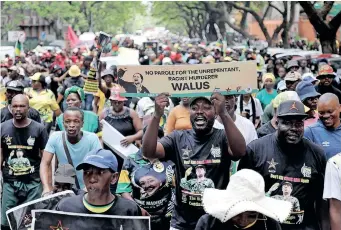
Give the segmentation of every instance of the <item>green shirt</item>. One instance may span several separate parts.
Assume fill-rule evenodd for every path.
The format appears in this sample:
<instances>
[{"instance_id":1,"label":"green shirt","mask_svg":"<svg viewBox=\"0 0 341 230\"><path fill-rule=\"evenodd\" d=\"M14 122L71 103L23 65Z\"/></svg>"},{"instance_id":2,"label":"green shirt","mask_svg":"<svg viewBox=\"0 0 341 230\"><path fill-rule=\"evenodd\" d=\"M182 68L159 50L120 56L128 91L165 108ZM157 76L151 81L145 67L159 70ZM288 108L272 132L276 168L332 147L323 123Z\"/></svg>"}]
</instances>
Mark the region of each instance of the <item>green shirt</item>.
<instances>
[{"instance_id":1,"label":"green shirt","mask_svg":"<svg viewBox=\"0 0 341 230\"><path fill-rule=\"evenodd\" d=\"M265 90L267 89L262 89L259 93L258 91L256 98L260 100L263 110L264 110L267 105L271 103L271 102L278 94L276 90L274 88L271 94L270 94Z\"/></svg>"}]
</instances>

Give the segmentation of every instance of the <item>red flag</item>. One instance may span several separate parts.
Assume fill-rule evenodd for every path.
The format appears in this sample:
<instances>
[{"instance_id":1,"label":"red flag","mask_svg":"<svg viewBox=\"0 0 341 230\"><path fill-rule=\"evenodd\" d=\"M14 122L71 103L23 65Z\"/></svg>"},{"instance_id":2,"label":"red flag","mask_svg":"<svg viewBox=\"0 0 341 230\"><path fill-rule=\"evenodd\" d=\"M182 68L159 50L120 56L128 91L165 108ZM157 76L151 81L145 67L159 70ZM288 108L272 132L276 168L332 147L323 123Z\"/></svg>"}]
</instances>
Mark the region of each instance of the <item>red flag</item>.
<instances>
[{"instance_id":1,"label":"red flag","mask_svg":"<svg viewBox=\"0 0 341 230\"><path fill-rule=\"evenodd\" d=\"M72 48L73 48L79 43L79 39L78 37L72 29L71 26L68 26L67 34L66 35L66 39L68 40L71 47Z\"/></svg>"}]
</instances>

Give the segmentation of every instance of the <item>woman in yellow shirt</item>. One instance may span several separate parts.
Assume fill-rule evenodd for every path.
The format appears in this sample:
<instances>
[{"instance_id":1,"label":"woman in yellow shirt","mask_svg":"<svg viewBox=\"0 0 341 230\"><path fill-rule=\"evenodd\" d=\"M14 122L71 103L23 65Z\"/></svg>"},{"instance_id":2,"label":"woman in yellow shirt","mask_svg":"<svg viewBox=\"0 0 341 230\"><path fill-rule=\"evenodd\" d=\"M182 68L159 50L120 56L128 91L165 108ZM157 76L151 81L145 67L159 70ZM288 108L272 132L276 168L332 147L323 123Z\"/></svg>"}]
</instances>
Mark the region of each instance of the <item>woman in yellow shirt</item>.
<instances>
[{"instance_id":1,"label":"woman in yellow shirt","mask_svg":"<svg viewBox=\"0 0 341 230\"><path fill-rule=\"evenodd\" d=\"M47 85L45 77L41 73L37 73L30 77L32 81L32 88L25 89L25 93L29 98L30 107L34 108L39 112L41 119L45 126L49 134L51 129L53 120L53 113L57 118L61 113L59 105L58 105L54 94L51 90L47 89Z\"/></svg>"},{"instance_id":2,"label":"woman in yellow shirt","mask_svg":"<svg viewBox=\"0 0 341 230\"><path fill-rule=\"evenodd\" d=\"M175 130L182 130L191 129L192 127L190 120L190 114L189 105L190 99L186 97L185 97L181 99L181 103L177 106L175 107L171 110L167 119L166 128L166 136L170 133Z\"/></svg>"}]
</instances>

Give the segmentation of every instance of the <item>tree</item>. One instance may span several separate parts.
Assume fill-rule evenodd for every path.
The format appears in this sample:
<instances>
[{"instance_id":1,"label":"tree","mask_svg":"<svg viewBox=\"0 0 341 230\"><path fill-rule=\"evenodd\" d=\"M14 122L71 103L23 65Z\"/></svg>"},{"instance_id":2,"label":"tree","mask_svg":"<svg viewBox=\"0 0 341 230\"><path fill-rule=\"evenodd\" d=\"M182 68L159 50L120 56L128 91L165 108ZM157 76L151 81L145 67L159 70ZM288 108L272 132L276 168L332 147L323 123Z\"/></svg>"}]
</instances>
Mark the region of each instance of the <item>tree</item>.
<instances>
[{"instance_id":1,"label":"tree","mask_svg":"<svg viewBox=\"0 0 341 230\"><path fill-rule=\"evenodd\" d=\"M1 15L5 15L5 11L8 16L8 17L1 29L1 39L4 39L6 36L7 38L8 31L19 30L19 25L24 18L23 14L17 14L17 10L21 10L21 2L3 2L2 0L1 5Z\"/></svg>"},{"instance_id":2,"label":"tree","mask_svg":"<svg viewBox=\"0 0 341 230\"><path fill-rule=\"evenodd\" d=\"M333 18L328 22L326 20L328 14L333 7L334 1L328 1L324 2L324 6L319 10L315 9L313 3L306 1L300 1L300 5L301 5L309 20L318 34L322 48L322 53L337 53L336 42L336 34L341 24L341 11Z\"/></svg>"}]
</instances>

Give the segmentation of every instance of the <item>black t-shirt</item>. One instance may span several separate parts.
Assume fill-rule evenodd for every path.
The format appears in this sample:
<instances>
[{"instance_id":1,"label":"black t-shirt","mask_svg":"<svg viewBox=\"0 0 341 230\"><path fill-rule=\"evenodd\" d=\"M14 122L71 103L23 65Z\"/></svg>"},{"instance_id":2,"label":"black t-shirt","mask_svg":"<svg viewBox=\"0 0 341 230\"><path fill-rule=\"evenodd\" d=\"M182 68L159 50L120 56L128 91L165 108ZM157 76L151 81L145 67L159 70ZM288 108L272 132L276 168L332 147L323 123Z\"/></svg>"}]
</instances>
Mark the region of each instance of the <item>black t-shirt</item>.
<instances>
[{"instance_id":1,"label":"black t-shirt","mask_svg":"<svg viewBox=\"0 0 341 230\"><path fill-rule=\"evenodd\" d=\"M268 135L252 142L247 147L247 154L239 161L239 169L247 168L257 171L264 177L265 183L265 191L268 196L278 199L292 202L293 206L293 210L289 218L281 225L283 229L298 230L319 229L318 224L318 219L315 210L315 205L316 201L322 201L326 160L323 150L317 145L304 138L301 142L294 147L282 147L279 143L276 133Z\"/></svg>"},{"instance_id":2,"label":"black t-shirt","mask_svg":"<svg viewBox=\"0 0 341 230\"><path fill-rule=\"evenodd\" d=\"M277 131L276 130L272 125L270 120L269 122L266 123L259 128L258 127L257 132L258 138L265 136L269 134L271 134Z\"/></svg>"},{"instance_id":3,"label":"black t-shirt","mask_svg":"<svg viewBox=\"0 0 341 230\"><path fill-rule=\"evenodd\" d=\"M40 178L39 173L41 159L41 155L40 151L44 149L48 139L47 131L43 125L32 120L30 124L23 128L18 128L13 125L13 118L1 124L1 146L4 158L4 164L3 173L4 181L23 181L28 182Z\"/></svg>"},{"instance_id":4,"label":"black t-shirt","mask_svg":"<svg viewBox=\"0 0 341 230\"><path fill-rule=\"evenodd\" d=\"M169 223L173 208L172 193L172 184L174 176L173 163L170 161L156 161L152 163L148 160L144 159L141 151L139 151L135 154L130 154L125 160L122 169L116 192L120 194L125 193L131 193L135 201L139 206L147 211L151 216L151 220L152 228L159 228L163 227Z\"/></svg>"},{"instance_id":5,"label":"black t-shirt","mask_svg":"<svg viewBox=\"0 0 341 230\"><path fill-rule=\"evenodd\" d=\"M323 86L319 85L315 87L316 91L322 95L322 94L327 93L332 93L336 95L339 99L340 102L341 100L341 91L335 87L331 85L329 86Z\"/></svg>"},{"instance_id":6,"label":"black t-shirt","mask_svg":"<svg viewBox=\"0 0 341 230\"><path fill-rule=\"evenodd\" d=\"M196 226L195 230L240 230L240 228L236 227L230 220L224 223L223 223L219 220L208 214L206 214L200 218ZM281 230L280 224L274 220L266 217L261 217L254 225L246 229L251 230Z\"/></svg>"},{"instance_id":7,"label":"black t-shirt","mask_svg":"<svg viewBox=\"0 0 341 230\"><path fill-rule=\"evenodd\" d=\"M130 216L141 216L141 210L136 203L130 200L123 198L119 196L115 196L115 199L113 205L106 211L99 214L107 215ZM56 208L56 210L60 211L78 213L93 214L97 214L99 213L94 213L90 211L84 206L83 202L83 198L85 194L64 198L58 204Z\"/></svg>"},{"instance_id":8,"label":"black t-shirt","mask_svg":"<svg viewBox=\"0 0 341 230\"><path fill-rule=\"evenodd\" d=\"M205 188L212 188L225 189L229 181L229 170L231 162L231 158L228 152L228 145L226 136L224 130L219 130L214 128L211 133L201 137L197 136L193 130L182 130L172 132L170 135L163 137L160 141L165 150L167 160L173 161L175 165L175 183L176 187L175 192L175 207L172 215L171 226L178 229L194 229L199 218L205 213L202 206L202 193Z\"/></svg>"},{"instance_id":9,"label":"black t-shirt","mask_svg":"<svg viewBox=\"0 0 341 230\"><path fill-rule=\"evenodd\" d=\"M1 118L1 123L2 123L13 118L13 114L9 111L8 106L6 106L0 110ZM29 108L28 113L28 118L29 118L39 123L41 123L41 119L39 113L36 109L32 108Z\"/></svg>"}]
</instances>

